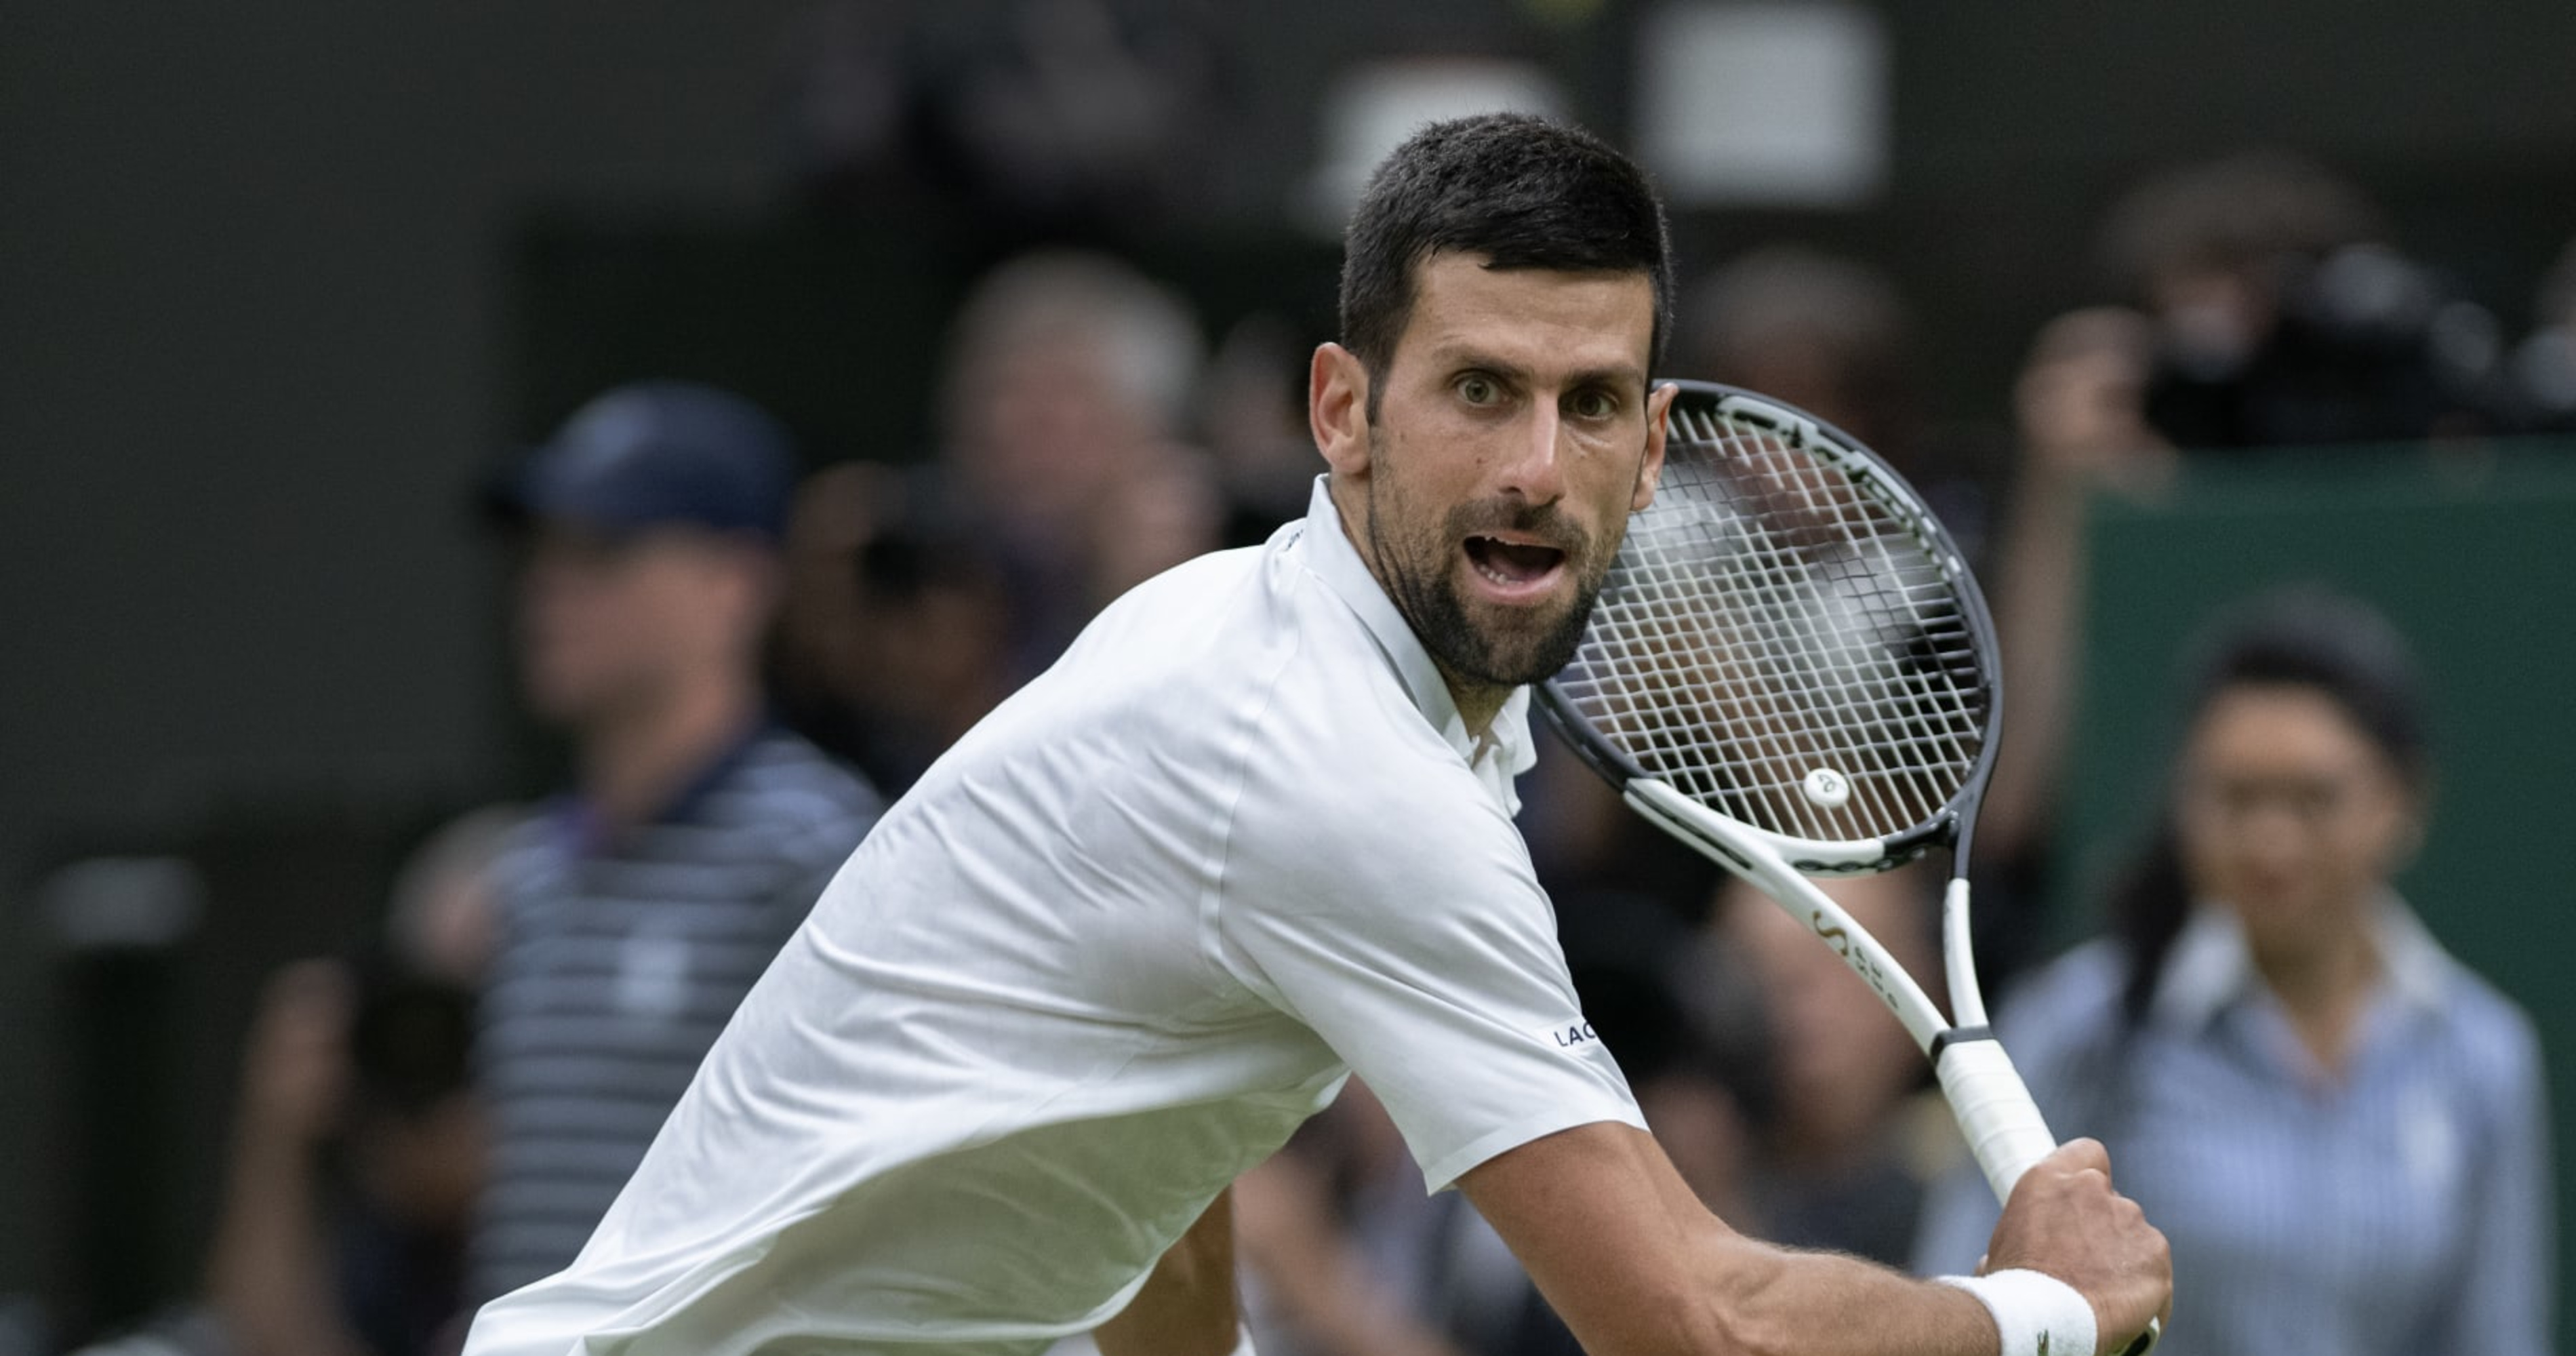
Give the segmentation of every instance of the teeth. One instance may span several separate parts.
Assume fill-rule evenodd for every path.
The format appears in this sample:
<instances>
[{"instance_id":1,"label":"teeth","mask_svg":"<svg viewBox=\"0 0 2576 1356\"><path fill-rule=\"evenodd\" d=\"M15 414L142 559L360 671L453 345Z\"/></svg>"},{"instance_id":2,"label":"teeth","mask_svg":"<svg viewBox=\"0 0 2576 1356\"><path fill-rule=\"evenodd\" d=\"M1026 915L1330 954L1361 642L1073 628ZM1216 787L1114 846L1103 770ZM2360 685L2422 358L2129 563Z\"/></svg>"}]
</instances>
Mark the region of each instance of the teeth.
<instances>
[{"instance_id":1,"label":"teeth","mask_svg":"<svg viewBox=\"0 0 2576 1356\"><path fill-rule=\"evenodd\" d=\"M1471 551L1466 555L1471 567L1478 574L1501 587L1514 590L1523 589L1552 572L1557 561L1527 576L1506 572L1487 563L1480 555L1490 554L1497 560L1504 559L1502 553L1510 548L1512 544L1490 536L1479 535L1467 539L1471 544L1477 542L1487 543L1487 552Z\"/></svg>"}]
</instances>

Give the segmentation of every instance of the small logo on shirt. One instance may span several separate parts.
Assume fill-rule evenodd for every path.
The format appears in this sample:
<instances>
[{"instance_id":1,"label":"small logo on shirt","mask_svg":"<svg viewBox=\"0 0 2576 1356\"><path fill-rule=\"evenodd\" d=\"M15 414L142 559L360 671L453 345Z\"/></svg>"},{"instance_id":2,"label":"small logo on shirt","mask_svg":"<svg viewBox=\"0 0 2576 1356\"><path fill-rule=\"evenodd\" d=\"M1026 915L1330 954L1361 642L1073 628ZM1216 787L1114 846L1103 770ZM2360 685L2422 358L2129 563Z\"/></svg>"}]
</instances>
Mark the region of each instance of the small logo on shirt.
<instances>
[{"instance_id":1,"label":"small logo on shirt","mask_svg":"<svg viewBox=\"0 0 2576 1356\"><path fill-rule=\"evenodd\" d=\"M669 1019L687 1008L690 999L691 947L683 937L648 932L622 939L615 987L617 1006L624 1013L637 1018Z\"/></svg>"},{"instance_id":2,"label":"small logo on shirt","mask_svg":"<svg viewBox=\"0 0 2576 1356\"><path fill-rule=\"evenodd\" d=\"M1571 1048L1587 1043L1596 1042L1600 1039L1589 1021L1581 1021L1556 1030L1553 1037L1560 1048Z\"/></svg>"}]
</instances>

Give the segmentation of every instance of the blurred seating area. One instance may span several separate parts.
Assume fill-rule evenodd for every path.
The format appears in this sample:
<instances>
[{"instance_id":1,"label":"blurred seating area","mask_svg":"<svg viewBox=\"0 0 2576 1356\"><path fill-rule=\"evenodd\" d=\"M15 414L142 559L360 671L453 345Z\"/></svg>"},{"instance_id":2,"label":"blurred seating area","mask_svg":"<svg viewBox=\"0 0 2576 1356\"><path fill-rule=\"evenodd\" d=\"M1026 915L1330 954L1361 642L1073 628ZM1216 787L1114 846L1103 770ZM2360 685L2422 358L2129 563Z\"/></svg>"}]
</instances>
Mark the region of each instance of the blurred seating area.
<instances>
[{"instance_id":1,"label":"blurred seating area","mask_svg":"<svg viewBox=\"0 0 2576 1356\"><path fill-rule=\"evenodd\" d=\"M2253 17L2211 0L2086 22L2029 0L1946 17L1901 5L1482 0L1269 9L1180 0L795 0L648 16L547 3L430 15L160 16L40 0L0 27L0 864L0 1323L0 1356L439 1356L492 1289L576 1244L741 992L875 814L1131 585L1203 552L1258 543L1307 503L1307 357L1331 332L1343 174L1428 117L1508 103L1571 118L1641 151L1666 187L1685 275L1670 370L1795 402L1888 455L1964 543L2002 635L2006 732L1972 860L1988 994L2064 994L2064 952L2137 960L2120 908L2231 763L2305 734L2390 779L2351 881L2288 849L2259 871L2210 847L2167 893L2248 975L2235 999L2309 1042L2281 1080L2351 1156L2353 1192L2451 1183L2367 1222L2432 1241L2305 1284L2379 1289L2392 1350L2537 1352L2569 1344L2553 1220L2576 1169L2547 1133L2576 1111L2576 1011L2553 962L2576 949L2576 889L2548 871L2576 729L2553 695L2576 638L2576 124L2560 73L2576 16L2537 0L2438 31L2394 3ZM1982 1216L1929 1072L1870 991L1768 901L1657 834L1553 744L1523 785L1523 826L1587 1008L1685 1181L1734 1228L1797 1245L1964 1269ZM1559 1356L1577 1350L1496 1237L1455 1192L1432 1198L1383 1109L1358 1085L1237 1191L1247 1313L1268 1356ZM2402 651L2425 756L2313 674L2236 676L2334 698L2216 731L2208 629L2289 585ZM1939 861L1831 888L1924 977L1937 976ZM2495 1104L2419 1105L2442 1062L2397 1038L2394 1011L2449 1021L2439 984L2472 993ZM2319 1006L2250 901L2265 870L2287 898L2398 907L2288 929L2349 944ZM2061 1135L2125 1136L2170 1180L2232 1142L2168 1138L2171 1117L2098 1115L2071 1076L2041 1090ZM720 942L596 920L638 898L727 906ZM674 857L765 865L719 902ZM2452 1183L2508 1131L2520 1176ZM2304 40L2329 25L2348 48L2330 81ZM2172 1231L2178 1257L2231 1224L2194 1215ZM2487 1299L2455 1281L2502 1268L2524 1288ZM2478 1231L2502 1200L2530 1207L2510 1236Z\"/></svg>"}]
</instances>

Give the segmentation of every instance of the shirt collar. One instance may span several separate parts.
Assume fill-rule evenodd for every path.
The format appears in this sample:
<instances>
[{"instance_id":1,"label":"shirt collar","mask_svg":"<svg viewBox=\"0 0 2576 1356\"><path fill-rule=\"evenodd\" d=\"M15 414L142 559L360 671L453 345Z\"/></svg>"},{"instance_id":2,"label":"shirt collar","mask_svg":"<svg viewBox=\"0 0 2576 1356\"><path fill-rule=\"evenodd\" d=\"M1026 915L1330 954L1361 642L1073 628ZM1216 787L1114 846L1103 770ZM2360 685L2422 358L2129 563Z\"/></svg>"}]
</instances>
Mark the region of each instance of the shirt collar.
<instances>
[{"instance_id":1,"label":"shirt collar","mask_svg":"<svg viewBox=\"0 0 2576 1356\"><path fill-rule=\"evenodd\" d=\"M1472 767L1483 767L1481 755L1491 753L1494 767L1512 777L1528 770L1537 760L1527 721L1528 687L1513 689L1481 744L1467 730L1449 688L1430 655L1350 541L1329 490L1329 476L1316 477L1302 534L1306 566L1353 610L1402 681L1418 711Z\"/></svg>"},{"instance_id":2,"label":"shirt collar","mask_svg":"<svg viewBox=\"0 0 2576 1356\"><path fill-rule=\"evenodd\" d=\"M2204 904L2196 909L2169 953L2152 1002L2151 1017L2157 1024L2179 1030L2200 1030L2261 983L2238 920L2224 907ZM2371 921L2387 991L2404 1006L2425 1012L2439 1009L2450 963L2446 954L2403 901L2390 892L2381 898Z\"/></svg>"},{"instance_id":3,"label":"shirt collar","mask_svg":"<svg viewBox=\"0 0 2576 1356\"><path fill-rule=\"evenodd\" d=\"M765 711L707 761L649 817L626 829L681 822L694 818L701 805L732 776L756 746L780 729ZM619 832L586 796L575 790L558 797L551 814L558 838L574 852L585 854L603 849Z\"/></svg>"}]
</instances>

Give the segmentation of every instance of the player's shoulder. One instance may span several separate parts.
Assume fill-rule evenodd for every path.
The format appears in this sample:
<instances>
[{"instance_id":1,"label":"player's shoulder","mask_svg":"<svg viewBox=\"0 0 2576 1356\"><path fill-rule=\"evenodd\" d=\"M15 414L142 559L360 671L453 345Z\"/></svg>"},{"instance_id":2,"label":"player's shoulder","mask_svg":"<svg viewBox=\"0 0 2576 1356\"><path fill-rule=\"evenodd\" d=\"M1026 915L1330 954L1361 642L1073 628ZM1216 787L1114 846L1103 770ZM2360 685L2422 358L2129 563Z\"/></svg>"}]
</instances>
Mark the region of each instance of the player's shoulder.
<instances>
[{"instance_id":1,"label":"player's shoulder","mask_svg":"<svg viewBox=\"0 0 2576 1356\"><path fill-rule=\"evenodd\" d=\"M2431 977L2438 986L2435 1009L2448 1060L2460 1073L2501 1096L2538 1078L2543 1054L2536 1026L2526 1010L2499 987L2447 951L2436 950L2430 962Z\"/></svg>"},{"instance_id":2,"label":"player's shoulder","mask_svg":"<svg viewBox=\"0 0 2576 1356\"><path fill-rule=\"evenodd\" d=\"M1297 912L1380 914L1392 907L1423 922L1457 911L1476 912L1536 888L1520 831L1472 771L1415 711L1385 720L1347 708L1325 713L1312 730L1283 730L1275 718L1270 733L1273 752L1247 770L1240 801L1232 813L1227 856L1231 896Z\"/></svg>"},{"instance_id":3,"label":"player's shoulder","mask_svg":"<svg viewBox=\"0 0 2576 1356\"><path fill-rule=\"evenodd\" d=\"M1301 540L1310 523L1287 524L1265 544L1203 555L1138 586L1101 614L1060 667L1066 695L1097 691L1121 705L1155 704L1173 720L1204 720L1211 705L1250 716L1262 735L1254 752L1266 762L1296 765L1309 753L1338 765L1357 751L1422 753L1441 743L1414 708L1401 679L1352 605L1308 565Z\"/></svg>"}]
</instances>

